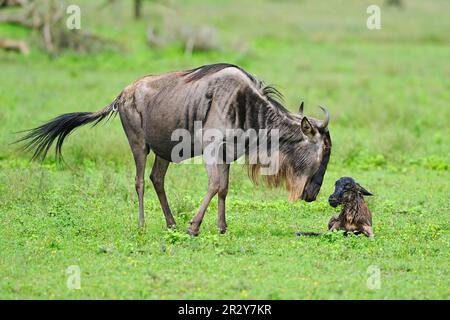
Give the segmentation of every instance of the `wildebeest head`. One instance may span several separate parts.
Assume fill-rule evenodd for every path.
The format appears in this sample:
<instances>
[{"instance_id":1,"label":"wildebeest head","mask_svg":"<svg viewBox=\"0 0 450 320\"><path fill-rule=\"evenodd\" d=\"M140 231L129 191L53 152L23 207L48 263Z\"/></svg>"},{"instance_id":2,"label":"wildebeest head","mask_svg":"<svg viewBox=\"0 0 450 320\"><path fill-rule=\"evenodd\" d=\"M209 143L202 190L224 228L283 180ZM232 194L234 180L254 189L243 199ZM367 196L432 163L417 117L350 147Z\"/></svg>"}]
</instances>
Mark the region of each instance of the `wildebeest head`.
<instances>
[{"instance_id":1,"label":"wildebeest head","mask_svg":"<svg viewBox=\"0 0 450 320\"><path fill-rule=\"evenodd\" d=\"M279 150L279 168L276 174L263 176L263 180L270 186L278 186L285 182L289 195L289 200L294 201L300 199L310 202L315 200L320 190L331 152L331 139L328 129L329 117L328 110L321 108L325 113L325 120L318 120L303 115L303 102L300 107L300 115L292 118L290 123L286 125L280 126L285 128L284 134L280 137ZM259 176L259 165L249 165L249 172L250 178L257 183Z\"/></svg>"},{"instance_id":2,"label":"wildebeest head","mask_svg":"<svg viewBox=\"0 0 450 320\"><path fill-rule=\"evenodd\" d=\"M336 181L334 193L329 197L329 204L334 207L343 204L347 203L352 202L358 197L364 196L364 195L368 196L372 196L372 194L356 182L353 178L349 177L343 177Z\"/></svg>"},{"instance_id":3,"label":"wildebeest head","mask_svg":"<svg viewBox=\"0 0 450 320\"><path fill-rule=\"evenodd\" d=\"M314 201L320 190L331 153L331 140L328 128L329 118L329 113L325 108L321 107L325 114L325 120L322 121L304 116L303 115L303 101L300 107L300 115L303 116L300 124L301 130L303 136L300 142L295 145L295 150L294 154L298 155L293 164L296 175L300 174L300 187L304 183L302 192L300 198L308 202Z\"/></svg>"}]
</instances>

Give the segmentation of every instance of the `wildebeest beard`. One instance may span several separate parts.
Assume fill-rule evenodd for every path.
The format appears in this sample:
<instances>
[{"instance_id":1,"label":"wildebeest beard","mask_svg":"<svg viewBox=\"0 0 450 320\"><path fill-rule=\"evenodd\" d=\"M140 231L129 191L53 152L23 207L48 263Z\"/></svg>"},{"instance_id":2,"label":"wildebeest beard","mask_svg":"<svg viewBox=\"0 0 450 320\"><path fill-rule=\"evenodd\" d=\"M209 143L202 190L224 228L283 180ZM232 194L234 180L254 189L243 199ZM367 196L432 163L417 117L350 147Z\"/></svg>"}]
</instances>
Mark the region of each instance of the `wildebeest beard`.
<instances>
[{"instance_id":1,"label":"wildebeest beard","mask_svg":"<svg viewBox=\"0 0 450 320\"><path fill-rule=\"evenodd\" d=\"M263 165L259 163L246 163L248 174L253 183L258 184L262 182L269 187L277 187L285 185L286 189L288 192L288 199L291 201L302 199L308 202L314 201L319 193L330 157L331 153L331 139L328 130L325 134L323 156L320 165L316 172L310 177L302 175L301 168L297 168L292 164L296 161L291 157L297 153L288 153L280 151L271 156L278 156L279 169L275 175L261 175L260 171Z\"/></svg>"}]
</instances>

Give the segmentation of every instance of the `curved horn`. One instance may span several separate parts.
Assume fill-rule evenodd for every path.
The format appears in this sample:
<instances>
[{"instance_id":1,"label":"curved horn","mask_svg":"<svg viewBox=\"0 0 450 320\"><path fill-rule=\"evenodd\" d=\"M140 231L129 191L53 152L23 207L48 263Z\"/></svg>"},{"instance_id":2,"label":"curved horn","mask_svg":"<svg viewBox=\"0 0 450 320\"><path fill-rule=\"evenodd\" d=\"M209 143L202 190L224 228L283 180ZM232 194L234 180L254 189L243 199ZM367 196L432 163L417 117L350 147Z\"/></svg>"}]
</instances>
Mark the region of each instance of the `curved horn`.
<instances>
[{"instance_id":1,"label":"curved horn","mask_svg":"<svg viewBox=\"0 0 450 320\"><path fill-rule=\"evenodd\" d=\"M321 124L320 127L323 128L327 128L327 127L329 123L330 117L329 113L327 109L321 106L319 106L321 109L325 114L325 118Z\"/></svg>"},{"instance_id":2,"label":"curved horn","mask_svg":"<svg viewBox=\"0 0 450 320\"><path fill-rule=\"evenodd\" d=\"M304 102L302 101L300 106L299 109L299 114L303 116L304 108Z\"/></svg>"}]
</instances>

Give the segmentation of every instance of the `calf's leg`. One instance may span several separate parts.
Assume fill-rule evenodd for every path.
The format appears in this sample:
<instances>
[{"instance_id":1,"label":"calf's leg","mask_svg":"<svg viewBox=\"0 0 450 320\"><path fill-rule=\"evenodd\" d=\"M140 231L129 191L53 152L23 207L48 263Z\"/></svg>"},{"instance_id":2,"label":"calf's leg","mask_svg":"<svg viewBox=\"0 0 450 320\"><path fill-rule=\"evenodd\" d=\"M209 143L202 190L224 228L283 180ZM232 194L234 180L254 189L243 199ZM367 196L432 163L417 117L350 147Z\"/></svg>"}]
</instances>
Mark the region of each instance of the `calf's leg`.
<instances>
[{"instance_id":1,"label":"calf's leg","mask_svg":"<svg viewBox=\"0 0 450 320\"><path fill-rule=\"evenodd\" d=\"M337 215L335 215L331 217L328 224L328 230L331 231L340 227L339 218Z\"/></svg>"},{"instance_id":2,"label":"calf's leg","mask_svg":"<svg viewBox=\"0 0 450 320\"><path fill-rule=\"evenodd\" d=\"M329 231L340 230L342 226L341 222L335 215L330 221L328 226L329 230Z\"/></svg>"}]
</instances>

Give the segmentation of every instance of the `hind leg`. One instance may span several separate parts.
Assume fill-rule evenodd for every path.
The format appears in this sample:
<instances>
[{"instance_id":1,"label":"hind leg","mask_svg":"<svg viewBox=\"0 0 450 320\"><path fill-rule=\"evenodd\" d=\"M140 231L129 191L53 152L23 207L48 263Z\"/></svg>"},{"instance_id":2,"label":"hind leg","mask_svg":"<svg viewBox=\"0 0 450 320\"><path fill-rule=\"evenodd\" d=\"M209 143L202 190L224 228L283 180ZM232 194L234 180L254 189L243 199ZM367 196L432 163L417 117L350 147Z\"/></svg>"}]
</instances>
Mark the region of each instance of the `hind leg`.
<instances>
[{"instance_id":1,"label":"hind leg","mask_svg":"<svg viewBox=\"0 0 450 320\"><path fill-rule=\"evenodd\" d=\"M224 164L219 166L218 167L219 172L219 176L218 203L218 218L217 223L220 233L223 234L226 232L227 228L226 218L225 211L225 205L226 197L228 192L229 176L229 172L230 164Z\"/></svg>"},{"instance_id":2,"label":"hind leg","mask_svg":"<svg viewBox=\"0 0 450 320\"><path fill-rule=\"evenodd\" d=\"M145 141L144 131L143 130L140 123L140 116L135 112L131 112L129 108L125 108L119 112L122 124L130 145L134 159L136 168L135 185L139 203L139 227L143 227L145 223L144 212L144 189L145 181L144 183L145 168L147 157L149 150L148 146Z\"/></svg>"},{"instance_id":3,"label":"hind leg","mask_svg":"<svg viewBox=\"0 0 450 320\"><path fill-rule=\"evenodd\" d=\"M168 228L172 228L176 226L175 220L171 212L167 199L164 187L164 179L170 162L155 155L155 159L150 177L157 195L166 220L166 224Z\"/></svg>"},{"instance_id":4,"label":"hind leg","mask_svg":"<svg viewBox=\"0 0 450 320\"><path fill-rule=\"evenodd\" d=\"M144 209L144 188L145 184L144 179L146 159L147 159L148 152L146 147L135 146L133 150L133 154L135 162L136 167L135 186L138 197L139 205L139 227L143 228L145 224Z\"/></svg>"}]
</instances>

